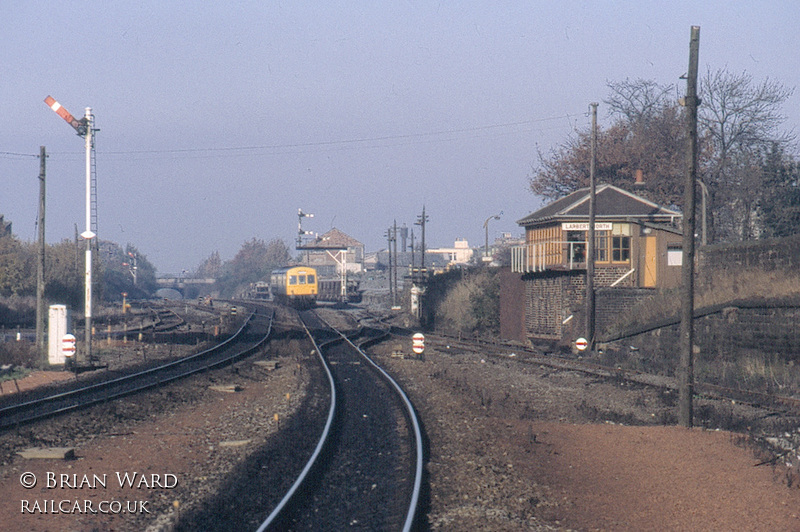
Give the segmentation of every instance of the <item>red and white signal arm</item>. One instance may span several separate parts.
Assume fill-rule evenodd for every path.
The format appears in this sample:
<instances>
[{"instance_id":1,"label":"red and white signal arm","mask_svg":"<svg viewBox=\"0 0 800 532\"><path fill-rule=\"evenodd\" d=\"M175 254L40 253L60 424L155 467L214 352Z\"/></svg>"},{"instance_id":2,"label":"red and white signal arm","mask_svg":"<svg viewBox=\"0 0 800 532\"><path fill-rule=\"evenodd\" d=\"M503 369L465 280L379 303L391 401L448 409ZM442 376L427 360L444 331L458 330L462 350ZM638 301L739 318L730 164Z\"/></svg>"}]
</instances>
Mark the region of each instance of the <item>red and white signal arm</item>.
<instances>
[{"instance_id":1,"label":"red and white signal arm","mask_svg":"<svg viewBox=\"0 0 800 532\"><path fill-rule=\"evenodd\" d=\"M412 351L417 354L423 353L424 349L424 342L425 338L422 333L417 333L412 336Z\"/></svg>"},{"instance_id":2,"label":"red and white signal arm","mask_svg":"<svg viewBox=\"0 0 800 532\"><path fill-rule=\"evenodd\" d=\"M71 334L67 334L62 337L62 352L66 358L70 358L74 356L76 351L76 337Z\"/></svg>"}]
</instances>

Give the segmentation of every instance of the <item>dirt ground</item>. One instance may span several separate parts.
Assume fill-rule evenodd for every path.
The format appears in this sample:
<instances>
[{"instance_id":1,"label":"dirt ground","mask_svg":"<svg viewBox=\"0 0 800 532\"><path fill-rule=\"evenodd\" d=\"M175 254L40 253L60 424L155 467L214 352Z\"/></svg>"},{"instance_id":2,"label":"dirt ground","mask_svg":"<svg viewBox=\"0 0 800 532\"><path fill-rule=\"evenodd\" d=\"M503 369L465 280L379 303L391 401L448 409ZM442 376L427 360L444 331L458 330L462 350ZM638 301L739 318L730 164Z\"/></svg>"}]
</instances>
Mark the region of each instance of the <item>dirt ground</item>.
<instances>
[{"instance_id":1,"label":"dirt ground","mask_svg":"<svg viewBox=\"0 0 800 532\"><path fill-rule=\"evenodd\" d=\"M552 496L562 501L547 519L575 530L662 530L710 531L714 530L783 531L800 530L800 490L787 488L781 481L780 474L767 467L754 467L756 461L751 452L735 445L731 433L672 427L633 427L614 425L547 423L533 423L530 429L537 435L529 463L532 478L548 486Z\"/></svg>"},{"instance_id":2,"label":"dirt ground","mask_svg":"<svg viewBox=\"0 0 800 532\"><path fill-rule=\"evenodd\" d=\"M800 531L800 488L787 486L782 466L760 466L751 449L738 444L737 435L721 431L641 424L664 408L647 389L625 389L570 372L499 362L477 353L455 353L430 349L424 361L392 358L393 342L374 349L374 354L404 386L423 419L429 442L427 522L431 530L555 530ZM205 391L202 410L174 409L114 434L101 434L81 444L75 461L27 461L16 456L1 466L0 507L7 530L142 530L169 530L170 518L157 519L159 513L170 516L192 501L199 501L214 479L208 479L209 463L247 451L219 446L222 441L257 440L257 436L236 430L243 408L271 418L278 406L285 413L302 392L294 374L279 371L233 395ZM106 489L22 489L22 473L33 472L42 480L49 471L77 476L118 472L171 473L177 475L181 489L110 491ZM32 515L21 512L21 500L106 499L137 500L142 497L150 501L151 516ZM636 421L625 425L601 420L612 412ZM20 387L56 376L34 375L20 381Z\"/></svg>"},{"instance_id":3,"label":"dirt ground","mask_svg":"<svg viewBox=\"0 0 800 532\"><path fill-rule=\"evenodd\" d=\"M429 470L431 486L430 525L435 530L509 530L664 531L800 531L800 488L787 486L784 467L761 465L751 449L740 444L741 435L721 431L646 424L648 418L662 417L659 395L645 388L628 389L571 372L557 372L541 367L530 368L469 353L448 354L445 350L426 350L425 361L391 359L384 348L381 359L401 381L420 410L431 442ZM629 426L595 418L622 414L640 425Z\"/></svg>"},{"instance_id":4,"label":"dirt ground","mask_svg":"<svg viewBox=\"0 0 800 532\"><path fill-rule=\"evenodd\" d=\"M12 380L3 381L0 385L0 395L8 395L46 385L51 383L69 379L74 377L72 373L64 371L34 371L25 377L16 381L16 383Z\"/></svg>"},{"instance_id":5,"label":"dirt ground","mask_svg":"<svg viewBox=\"0 0 800 532\"><path fill-rule=\"evenodd\" d=\"M272 372L251 371L248 378L235 378L218 384L237 384L239 392L231 393L213 390L201 378L177 391L162 393L166 401L180 393L183 397L155 416L146 400L140 402L140 396L120 399L102 419L93 419L80 412L63 417L60 424L39 428L39 437L65 433L64 425L95 422L99 433L79 436L78 440L53 442L52 446L75 445L75 458L71 460L42 459L30 460L4 454L0 469L0 530L40 532L93 531L169 531L181 514L217 489L236 462L280 428L281 420L293 412L303 393L302 376L288 363ZM15 434L4 434L0 438L4 450ZM28 377L39 382L48 381L47 375ZM22 484L36 478L36 485L29 489ZM115 424L108 422L115 417L122 418Z\"/></svg>"}]
</instances>

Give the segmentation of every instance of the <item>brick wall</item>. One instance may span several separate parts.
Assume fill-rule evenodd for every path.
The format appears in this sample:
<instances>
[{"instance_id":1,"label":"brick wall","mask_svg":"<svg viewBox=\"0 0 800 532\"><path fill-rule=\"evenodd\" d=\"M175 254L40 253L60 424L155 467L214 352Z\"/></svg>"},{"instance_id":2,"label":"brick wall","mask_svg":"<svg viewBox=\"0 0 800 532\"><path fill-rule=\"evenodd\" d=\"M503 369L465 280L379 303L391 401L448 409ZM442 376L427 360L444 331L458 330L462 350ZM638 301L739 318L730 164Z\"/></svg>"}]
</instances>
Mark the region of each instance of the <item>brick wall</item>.
<instances>
[{"instance_id":1,"label":"brick wall","mask_svg":"<svg viewBox=\"0 0 800 532\"><path fill-rule=\"evenodd\" d=\"M595 269L595 287L607 287L617 281L629 271L629 268L623 267L604 267ZM629 275L615 286L619 287L632 287L636 280L635 275Z\"/></svg>"},{"instance_id":2,"label":"brick wall","mask_svg":"<svg viewBox=\"0 0 800 532\"><path fill-rule=\"evenodd\" d=\"M525 325L525 285L519 273L512 273L510 267L505 267L500 270L500 292L499 296L500 302L500 335L502 339L523 342L527 340Z\"/></svg>"},{"instance_id":3,"label":"brick wall","mask_svg":"<svg viewBox=\"0 0 800 532\"><path fill-rule=\"evenodd\" d=\"M521 276L509 272L501 283L501 336L506 339L522 340L528 337L560 340L565 338L571 340L582 333L585 322L585 272L578 270L568 271L551 271ZM612 321L616 313L627 311L638 301L651 294L653 290L630 288L635 279L631 276L614 288L607 287L629 271L622 267L596 268L595 282L596 291L597 329ZM524 321L518 325L516 313L524 313ZM523 296L522 300L514 300L515 290ZM572 316L567 323L562 322ZM519 331L517 327L522 327L524 331ZM513 308L510 301L515 301Z\"/></svg>"},{"instance_id":4,"label":"brick wall","mask_svg":"<svg viewBox=\"0 0 800 532\"><path fill-rule=\"evenodd\" d=\"M523 277L524 284L525 312L525 328L528 336L550 339L561 339L566 329L563 322L568 316L573 315L571 322L579 321L578 315L581 311L585 290L585 276L582 272L569 271L565 272L547 272Z\"/></svg>"}]
</instances>

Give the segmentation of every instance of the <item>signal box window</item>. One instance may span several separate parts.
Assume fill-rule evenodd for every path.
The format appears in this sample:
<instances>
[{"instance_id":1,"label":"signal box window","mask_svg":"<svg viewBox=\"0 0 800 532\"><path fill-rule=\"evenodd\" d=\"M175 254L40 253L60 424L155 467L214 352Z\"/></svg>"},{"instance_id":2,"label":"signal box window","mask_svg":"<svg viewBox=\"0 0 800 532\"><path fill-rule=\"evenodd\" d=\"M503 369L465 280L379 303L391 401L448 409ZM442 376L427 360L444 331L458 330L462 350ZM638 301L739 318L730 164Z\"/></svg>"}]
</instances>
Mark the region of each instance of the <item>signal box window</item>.
<instances>
[{"instance_id":1,"label":"signal box window","mask_svg":"<svg viewBox=\"0 0 800 532\"><path fill-rule=\"evenodd\" d=\"M667 266L682 266L682 245L678 244L679 245L668 245L667 250Z\"/></svg>"},{"instance_id":2,"label":"signal box window","mask_svg":"<svg viewBox=\"0 0 800 532\"><path fill-rule=\"evenodd\" d=\"M612 262L628 262L630 259L630 237L626 236L612 236Z\"/></svg>"},{"instance_id":3,"label":"signal box window","mask_svg":"<svg viewBox=\"0 0 800 532\"><path fill-rule=\"evenodd\" d=\"M595 262L609 262L608 253L608 249L609 231L603 231L596 231L595 244Z\"/></svg>"},{"instance_id":4,"label":"signal box window","mask_svg":"<svg viewBox=\"0 0 800 532\"><path fill-rule=\"evenodd\" d=\"M568 252L570 253L569 260L571 262L581 263L585 261L585 239L584 232L580 231L567 231Z\"/></svg>"}]
</instances>

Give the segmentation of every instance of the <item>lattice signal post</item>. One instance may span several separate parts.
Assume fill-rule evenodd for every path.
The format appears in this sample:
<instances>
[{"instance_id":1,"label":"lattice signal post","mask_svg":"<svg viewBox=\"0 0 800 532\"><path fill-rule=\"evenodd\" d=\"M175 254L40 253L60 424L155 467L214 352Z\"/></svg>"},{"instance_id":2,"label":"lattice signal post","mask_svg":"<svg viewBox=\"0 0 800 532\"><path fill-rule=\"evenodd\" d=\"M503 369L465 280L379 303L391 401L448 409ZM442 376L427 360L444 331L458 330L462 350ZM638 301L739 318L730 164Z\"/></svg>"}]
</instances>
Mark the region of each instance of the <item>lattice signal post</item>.
<instances>
[{"instance_id":1,"label":"lattice signal post","mask_svg":"<svg viewBox=\"0 0 800 532\"><path fill-rule=\"evenodd\" d=\"M298 251L325 251L335 262L340 272L340 302L347 302L347 247L341 245L331 244L321 241L313 241L303 244L301 241L296 248Z\"/></svg>"},{"instance_id":2,"label":"lattice signal post","mask_svg":"<svg viewBox=\"0 0 800 532\"><path fill-rule=\"evenodd\" d=\"M308 235L314 235L313 231L307 231L303 229L302 222L304 218L312 218L315 216L310 213L304 213L301 208L298 208L298 232L296 244L296 250L301 251L325 251L335 262L340 270L340 297L342 302L347 302L347 247L331 243L318 239L304 242L303 238Z\"/></svg>"},{"instance_id":3,"label":"lattice signal post","mask_svg":"<svg viewBox=\"0 0 800 532\"><path fill-rule=\"evenodd\" d=\"M86 183L86 229L81 235L86 242L85 259L85 306L84 313L85 317L85 361L91 360L92 346L92 239L97 236L92 225L94 201L92 201L96 196L94 192L93 172L94 138L97 129L94 128L94 117L89 107L85 108L85 114L83 118L77 119L49 95L44 101L47 105L70 125L85 141ZM76 366L84 361L83 353L77 352L76 357Z\"/></svg>"}]
</instances>

